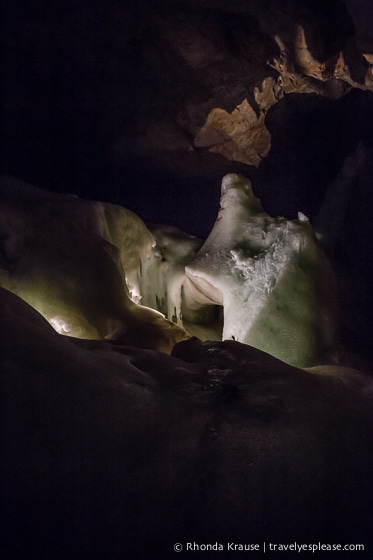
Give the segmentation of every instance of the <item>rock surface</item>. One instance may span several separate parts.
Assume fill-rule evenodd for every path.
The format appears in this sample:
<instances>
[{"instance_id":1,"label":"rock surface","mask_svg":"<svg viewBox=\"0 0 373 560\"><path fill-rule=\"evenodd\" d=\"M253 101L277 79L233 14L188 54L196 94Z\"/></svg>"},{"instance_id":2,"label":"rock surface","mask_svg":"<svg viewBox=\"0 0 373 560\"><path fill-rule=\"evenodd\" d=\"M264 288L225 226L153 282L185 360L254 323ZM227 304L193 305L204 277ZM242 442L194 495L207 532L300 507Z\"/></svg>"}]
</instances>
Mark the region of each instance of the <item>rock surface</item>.
<instances>
[{"instance_id":1,"label":"rock surface","mask_svg":"<svg viewBox=\"0 0 373 560\"><path fill-rule=\"evenodd\" d=\"M308 372L291 367L261 352L236 342L204 343L193 340L176 346L172 355L99 341L82 341L59 336L37 312L11 293L0 288L0 341L2 476L1 553L6 560L23 558L87 560L92 558L114 560L126 557L136 560L174 558L173 543L222 543L305 542L363 543L367 556L372 552L372 480L373 434L372 381L359 372ZM230 557L227 551L218 557Z\"/></svg>"},{"instance_id":2,"label":"rock surface","mask_svg":"<svg viewBox=\"0 0 373 560\"><path fill-rule=\"evenodd\" d=\"M114 0L96 5L80 0L77 4L67 1L59 12L51 6L41 9L21 7L5 1L4 45L5 51L3 121L3 165L6 171L18 174L36 184L68 186L65 190L92 191L103 181L108 189L108 197L131 196L129 183L134 182L133 171L141 171L146 160L158 178L192 178L196 183L201 176L219 177L228 171L238 171L222 158L256 167L271 148L271 136L265 117L271 106L289 93L302 93L305 107L313 101L307 97L313 93L337 99L353 88L372 90L371 63L373 39L369 23L373 18L368 0L331 1L327 3L305 0L249 2L244 1L162 0L155 4L147 1L133 3ZM220 155L210 158L206 148ZM286 120L296 117L291 109Z\"/></svg>"}]
</instances>

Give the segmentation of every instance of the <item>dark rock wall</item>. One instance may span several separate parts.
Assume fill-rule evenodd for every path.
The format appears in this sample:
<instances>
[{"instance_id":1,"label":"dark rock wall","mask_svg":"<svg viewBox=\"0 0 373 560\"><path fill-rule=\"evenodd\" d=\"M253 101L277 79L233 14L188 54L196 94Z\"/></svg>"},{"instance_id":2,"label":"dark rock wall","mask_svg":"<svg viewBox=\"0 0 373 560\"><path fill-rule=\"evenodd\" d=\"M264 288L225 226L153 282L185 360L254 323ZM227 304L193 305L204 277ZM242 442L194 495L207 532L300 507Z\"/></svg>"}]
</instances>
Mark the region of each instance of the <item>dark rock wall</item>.
<instances>
[{"instance_id":1,"label":"dark rock wall","mask_svg":"<svg viewBox=\"0 0 373 560\"><path fill-rule=\"evenodd\" d=\"M253 92L268 76L278 81L280 72L287 68L280 77L280 96L289 89L288 73L292 74L293 91L314 91L318 93L338 95L351 85L334 77L319 80L312 61L323 63L337 56L354 37L354 24L347 10L356 15L351 2L301 2L215 2L201 1L121 2L114 0L92 4L81 0L58 8L47 2L37 2L29 6L21 2L5 2L2 33L3 50L1 155L3 169L41 186L73 191L86 196L99 196L134 206L150 220L159 216L156 200L159 190L172 196L176 189L184 190L185 179L198 186L203 178L213 201L216 183L225 172L235 170L237 163L208 152L208 146L197 147L196 137L212 108L220 108L230 113L246 99L256 114L261 111ZM306 96L293 108L291 100L276 127L298 128L299 104L309 117L309 104L313 109L311 119L323 122L325 140L339 134L338 122L324 121L325 107ZM147 181L155 182L154 194L149 202L139 201L135 191ZM303 27L311 60L298 55L299 26ZM320 131L316 127L298 131L311 145L319 143ZM355 54L352 74L360 74L363 57ZM284 134L282 140L299 160L296 144ZM344 108L337 106L332 109L336 121L345 120ZM280 161L272 175L286 175ZM313 159L313 165L323 166L322 157ZM256 165L258 160L249 154L246 160ZM361 31L366 46L367 25ZM281 48L286 49L286 60L281 59ZM354 128L362 127L362 122L354 123ZM154 202L154 214L148 207ZM248 164L246 174L253 172Z\"/></svg>"},{"instance_id":2,"label":"dark rock wall","mask_svg":"<svg viewBox=\"0 0 373 560\"><path fill-rule=\"evenodd\" d=\"M85 341L58 336L40 315L13 294L0 289L1 364L0 375L2 398L0 440L2 448L1 473L1 554L3 559L135 560L175 558L174 542L223 543L226 550L209 558L231 558L226 542L253 543L360 543L365 545L365 559L372 556L372 397L370 380L356 372L321 375L291 367L259 351L233 341L204 343L194 340L176 345L173 356L105 342ZM182 558L191 557L186 550Z\"/></svg>"}]
</instances>

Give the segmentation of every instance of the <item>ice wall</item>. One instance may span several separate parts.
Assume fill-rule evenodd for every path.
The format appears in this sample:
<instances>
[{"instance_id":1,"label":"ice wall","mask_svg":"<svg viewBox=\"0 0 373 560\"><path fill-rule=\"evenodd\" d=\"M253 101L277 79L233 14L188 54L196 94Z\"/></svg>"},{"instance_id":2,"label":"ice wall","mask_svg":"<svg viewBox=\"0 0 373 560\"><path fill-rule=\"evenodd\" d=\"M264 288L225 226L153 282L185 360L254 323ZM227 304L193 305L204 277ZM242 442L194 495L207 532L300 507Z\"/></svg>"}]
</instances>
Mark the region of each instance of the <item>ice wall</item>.
<instances>
[{"instance_id":1,"label":"ice wall","mask_svg":"<svg viewBox=\"0 0 373 560\"><path fill-rule=\"evenodd\" d=\"M157 311L136 305L140 298L140 281L142 264L152 257L153 237L140 218L128 210L111 204L81 200L74 196L49 193L8 177L0 181L0 285L18 295L43 315L59 333L75 337L92 339L99 338L115 338L126 344L156 348L167 351L179 340L185 338L185 332L169 322Z\"/></svg>"},{"instance_id":2,"label":"ice wall","mask_svg":"<svg viewBox=\"0 0 373 560\"><path fill-rule=\"evenodd\" d=\"M253 194L250 181L236 174L229 174L224 177L222 183L220 211L212 232L192 262L186 268L185 294L189 305L201 310L209 304L223 305L224 311L223 339L231 339L252 345L273 355L288 363L300 366L308 366L326 358L333 348L334 336L335 302L333 273L306 217L300 213L298 221L270 217L262 208L260 202Z\"/></svg>"},{"instance_id":3,"label":"ice wall","mask_svg":"<svg viewBox=\"0 0 373 560\"><path fill-rule=\"evenodd\" d=\"M74 196L49 193L7 177L0 182L0 285L18 295L40 312L59 333L80 338L117 340L124 344L170 351L174 344L188 336L183 328L201 338L221 339L221 316L215 313L217 305L223 309L223 339L230 339L254 346L294 365L310 366L324 360L333 349L334 327L334 288L332 272L307 219L300 213L298 221L269 217L253 194L249 180L231 173L223 178L220 211L213 230L204 244L198 239L173 228L159 227L150 232L139 217L124 208L110 204L81 200Z\"/></svg>"}]
</instances>

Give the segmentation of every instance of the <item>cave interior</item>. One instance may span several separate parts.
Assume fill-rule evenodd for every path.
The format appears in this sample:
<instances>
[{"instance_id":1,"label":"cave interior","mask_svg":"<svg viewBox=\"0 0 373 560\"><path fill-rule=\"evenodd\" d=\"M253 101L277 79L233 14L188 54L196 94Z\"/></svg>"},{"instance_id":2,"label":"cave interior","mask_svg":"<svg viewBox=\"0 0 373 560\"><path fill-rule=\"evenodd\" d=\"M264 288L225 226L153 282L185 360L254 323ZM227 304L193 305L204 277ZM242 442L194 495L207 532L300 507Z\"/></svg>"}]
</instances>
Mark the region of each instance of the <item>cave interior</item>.
<instances>
[{"instance_id":1,"label":"cave interior","mask_svg":"<svg viewBox=\"0 0 373 560\"><path fill-rule=\"evenodd\" d=\"M3 0L1 25L0 242L1 367L3 390L5 488L3 492L4 558L124 558L173 557L172 543L220 543L226 551L228 539L237 542L302 539L306 542L360 542L372 548L373 364L373 5L370 0L138 0L66 1L61 5L44 1ZM310 250L299 265L302 274L318 274L304 301L320 317L335 314L335 345L326 358L285 359L287 354L246 340L234 326L221 343L229 317L224 298L227 285L215 273L199 278L210 250L238 261L250 244L233 254L227 240L241 217L220 232L221 204L247 180L242 192L260 200L263 224L280 232L293 228ZM67 334L47 304L36 304L51 277L58 287L50 292L69 312L83 315L81 335L60 336L15 293L40 312L59 333ZM157 263L141 269L144 307L136 305L138 270L131 261L151 252L155 238ZM212 320L208 332L189 325L190 339L178 323L178 304L187 326L196 313ZM285 336L296 337L306 316L320 337L323 327L308 311L296 317ZM257 325L256 337L270 338L269 330L285 328L264 322ZM303 296L299 276L289 281L295 301ZM170 298L167 327L152 307L162 312ZM126 287L118 273L125 254ZM163 300L152 292L151 283L165 291ZM248 208L240 232L253 219ZM236 315L246 309L244 295ZM169 281L160 275L167 265ZM79 227L86 233L74 241Z\"/></svg>"}]
</instances>

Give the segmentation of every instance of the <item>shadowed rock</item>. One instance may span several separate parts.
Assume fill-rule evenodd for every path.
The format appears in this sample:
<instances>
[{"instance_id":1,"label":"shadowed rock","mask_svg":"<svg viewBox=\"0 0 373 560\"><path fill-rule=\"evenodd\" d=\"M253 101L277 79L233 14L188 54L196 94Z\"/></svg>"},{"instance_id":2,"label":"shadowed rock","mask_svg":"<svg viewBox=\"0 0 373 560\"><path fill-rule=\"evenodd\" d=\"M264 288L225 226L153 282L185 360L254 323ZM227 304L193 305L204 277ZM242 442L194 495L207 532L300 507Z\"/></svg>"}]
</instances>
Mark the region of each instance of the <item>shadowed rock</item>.
<instances>
[{"instance_id":1,"label":"shadowed rock","mask_svg":"<svg viewBox=\"0 0 373 560\"><path fill-rule=\"evenodd\" d=\"M8 291L0 290L2 426L2 513L2 558L77 559L174 558L173 543L280 542L361 542L371 551L372 523L372 489L373 413L371 391L363 391L355 376L370 384L364 375L355 372L352 377L307 372L287 365L259 351L232 341L203 343L193 340L175 346L174 356L97 341L85 341L59 336L37 312Z\"/></svg>"}]
</instances>

